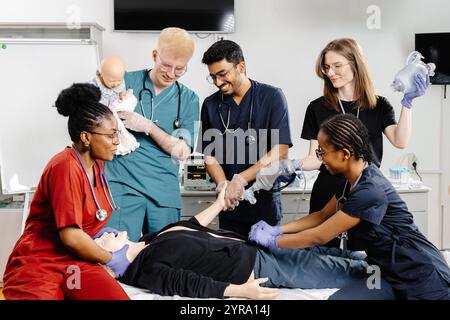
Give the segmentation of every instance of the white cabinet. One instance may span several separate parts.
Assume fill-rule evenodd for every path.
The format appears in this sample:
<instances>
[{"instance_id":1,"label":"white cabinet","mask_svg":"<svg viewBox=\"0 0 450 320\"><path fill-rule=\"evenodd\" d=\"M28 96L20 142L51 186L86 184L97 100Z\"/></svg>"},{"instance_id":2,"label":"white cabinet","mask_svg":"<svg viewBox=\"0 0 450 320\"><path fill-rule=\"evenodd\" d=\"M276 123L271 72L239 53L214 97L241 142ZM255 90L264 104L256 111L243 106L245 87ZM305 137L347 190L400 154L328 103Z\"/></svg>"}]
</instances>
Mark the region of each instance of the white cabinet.
<instances>
[{"instance_id":1,"label":"white cabinet","mask_svg":"<svg viewBox=\"0 0 450 320\"><path fill-rule=\"evenodd\" d=\"M415 224L416 224L421 232L426 236L428 235L428 196L430 189L428 188L421 188L423 189L411 190L398 190L402 199L406 202L409 210L413 214Z\"/></svg>"},{"instance_id":2,"label":"white cabinet","mask_svg":"<svg viewBox=\"0 0 450 320\"><path fill-rule=\"evenodd\" d=\"M427 237L428 231L428 196L429 188L425 188L411 190L407 189L403 190L397 190L402 198L406 203L410 212L413 214L415 223L423 234ZM286 189L281 192L282 210L282 224L302 217L308 214L309 210L310 196L310 190L305 191L294 189ZM187 220L192 216L200 212L212 204L216 198L215 192L211 191L186 191L182 190L182 220ZM211 226L213 228L218 228L218 220L216 217Z\"/></svg>"}]
</instances>

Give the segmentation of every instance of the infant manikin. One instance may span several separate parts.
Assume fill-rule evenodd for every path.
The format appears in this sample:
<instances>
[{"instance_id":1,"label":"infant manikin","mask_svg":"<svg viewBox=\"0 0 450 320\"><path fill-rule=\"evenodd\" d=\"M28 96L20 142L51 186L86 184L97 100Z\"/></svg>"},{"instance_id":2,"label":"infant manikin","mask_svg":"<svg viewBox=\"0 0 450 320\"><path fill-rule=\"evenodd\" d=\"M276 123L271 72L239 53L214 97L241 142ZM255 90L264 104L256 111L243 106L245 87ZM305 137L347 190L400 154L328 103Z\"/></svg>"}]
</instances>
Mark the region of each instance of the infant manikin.
<instances>
[{"instance_id":1,"label":"infant manikin","mask_svg":"<svg viewBox=\"0 0 450 320\"><path fill-rule=\"evenodd\" d=\"M113 113L118 123L120 143L117 148L116 155L125 155L133 151L139 147L139 143L133 135L127 130L122 121L118 116L116 112L123 111L128 111L133 112L137 102L137 100L133 93L132 89L126 90L124 79L125 69L124 62L118 57L111 56L104 59L101 64L100 68L97 72L97 76L91 81L101 90L101 103L109 107Z\"/></svg>"}]
</instances>

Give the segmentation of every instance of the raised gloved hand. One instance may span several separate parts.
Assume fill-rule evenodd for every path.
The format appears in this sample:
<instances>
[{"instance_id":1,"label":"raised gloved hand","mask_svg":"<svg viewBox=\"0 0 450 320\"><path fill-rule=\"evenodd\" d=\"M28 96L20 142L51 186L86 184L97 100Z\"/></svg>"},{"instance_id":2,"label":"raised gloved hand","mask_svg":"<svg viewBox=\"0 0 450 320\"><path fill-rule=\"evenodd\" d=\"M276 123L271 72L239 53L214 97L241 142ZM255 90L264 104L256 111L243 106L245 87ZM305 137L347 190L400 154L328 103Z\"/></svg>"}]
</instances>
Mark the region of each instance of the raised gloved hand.
<instances>
[{"instance_id":1,"label":"raised gloved hand","mask_svg":"<svg viewBox=\"0 0 450 320\"><path fill-rule=\"evenodd\" d=\"M104 227L97 233L92 237L92 239L96 239L100 237L105 233L114 233L116 235L120 232L117 229L109 227Z\"/></svg>"},{"instance_id":2,"label":"raised gloved hand","mask_svg":"<svg viewBox=\"0 0 450 320\"><path fill-rule=\"evenodd\" d=\"M429 76L424 76L420 74L416 74L414 78L415 90L411 92L405 94L401 102L402 105L407 108L410 109L412 108L412 100L417 97L424 95L428 86L429 86L430 82Z\"/></svg>"},{"instance_id":3,"label":"raised gloved hand","mask_svg":"<svg viewBox=\"0 0 450 320\"><path fill-rule=\"evenodd\" d=\"M243 195L245 186L248 184L246 180L241 176L239 174L235 174L232 179L227 185L225 193L225 201L230 204L228 207L229 210L233 210L235 206L237 206Z\"/></svg>"},{"instance_id":4,"label":"raised gloved hand","mask_svg":"<svg viewBox=\"0 0 450 320\"><path fill-rule=\"evenodd\" d=\"M119 117L120 118L121 118L126 128L132 130L136 132L142 132L148 135L152 129L155 124L150 120L135 112L132 112L122 111L117 113Z\"/></svg>"},{"instance_id":5,"label":"raised gloved hand","mask_svg":"<svg viewBox=\"0 0 450 320\"><path fill-rule=\"evenodd\" d=\"M251 231L248 239L255 242L260 245L264 247L271 248L271 249L278 248L277 241L281 234L277 235L274 235L265 230L258 228L256 228L253 233Z\"/></svg>"},{"instance_id":6,"label":"raised gloved hand","mask_svg":"<svg viewBox=\"0 0 450 320\"><path fill-rule=\"evenodd\" d=\"M249 234L249 238L253 238L255 233L260 230L275 236L279 236L279 235L283 234L280 225L273 226L269 224L265 221L261 220L253 225L252 224L251 230Z\"/></svg>"},{"instance_id":7,"label":"raised gloved hand","mask_svg":"<svg viewBox=\"0 0 450 320\"><path fill-rule=\"evenodd\" d=\"M130 245L126 244L123 248L119 250L112 253L112 259L105 265L108 267L113 271L116 277L117 278L122 276L123 275L130 264L130 262L127 257L127 251Z\"/></svg>"}]
</instances>

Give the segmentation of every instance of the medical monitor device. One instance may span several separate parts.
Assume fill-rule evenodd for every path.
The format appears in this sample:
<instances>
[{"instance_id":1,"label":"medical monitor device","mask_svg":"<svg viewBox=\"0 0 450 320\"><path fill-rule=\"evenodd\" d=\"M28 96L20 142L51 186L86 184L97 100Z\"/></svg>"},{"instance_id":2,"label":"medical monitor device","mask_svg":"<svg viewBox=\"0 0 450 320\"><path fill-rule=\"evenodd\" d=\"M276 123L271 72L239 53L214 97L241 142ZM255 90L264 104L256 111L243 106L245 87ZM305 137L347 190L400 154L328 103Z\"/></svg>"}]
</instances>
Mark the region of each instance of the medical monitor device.
<instances>
[{"instance_id":1,"label":"medical monitor device","mask_svg":"<svg viewBox=\"0 0 450 320\"><path fill-rule=\"evenodd\" d=\"M167 27L178 27L194 33L233 33L235 30L234 0L114 0L114 31L137 32L158 32Z\"/></svg>"}]
</instances>

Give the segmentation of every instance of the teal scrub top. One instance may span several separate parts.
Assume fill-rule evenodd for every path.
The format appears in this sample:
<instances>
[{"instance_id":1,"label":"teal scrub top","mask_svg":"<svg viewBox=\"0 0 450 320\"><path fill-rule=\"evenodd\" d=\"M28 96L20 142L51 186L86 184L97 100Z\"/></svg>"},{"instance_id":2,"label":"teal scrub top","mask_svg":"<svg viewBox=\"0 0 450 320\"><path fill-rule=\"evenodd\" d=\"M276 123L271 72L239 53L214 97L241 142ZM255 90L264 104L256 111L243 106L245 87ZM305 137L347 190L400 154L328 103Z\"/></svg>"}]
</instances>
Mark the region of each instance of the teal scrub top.
<instances>
[{"instance_id":1,"label":"teal scrub top","mask_svg":"<svg viewBox=\"0 0 450 320\"><path fill-rule=\"evenodd\" d=\"M143 195L150 198L162 207L181 208L181 201L178 176L179 164L177 160L172 159L170 155L165 152L147 135L130 131L141 145L136 150L124 156L115 156L112 162L105 162L106 172L112 193L116 196L127 194ZM138 101L134 111L142 115L139 100L139 94L143 87L143 81L146 76L145 87L153 92L153 120L157 120L156 124L168 133L178 137L182 136L185 142L190 146L194 146L199 117L199 97L191 90L180 83L181 97L180 119L181 128L176 131L172 125L177 116L178 104L178 90L175 83L157 95L150 77L146 77L147 69L133 72L126 72L125 77L126 89L132 89ZM142 104L147 118L151 118L150 96L147 92L142 94Z\"/></svg>"}]
</instances>

